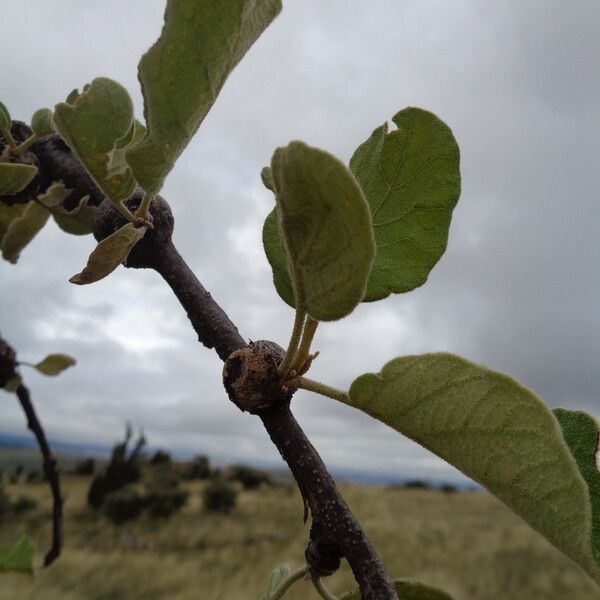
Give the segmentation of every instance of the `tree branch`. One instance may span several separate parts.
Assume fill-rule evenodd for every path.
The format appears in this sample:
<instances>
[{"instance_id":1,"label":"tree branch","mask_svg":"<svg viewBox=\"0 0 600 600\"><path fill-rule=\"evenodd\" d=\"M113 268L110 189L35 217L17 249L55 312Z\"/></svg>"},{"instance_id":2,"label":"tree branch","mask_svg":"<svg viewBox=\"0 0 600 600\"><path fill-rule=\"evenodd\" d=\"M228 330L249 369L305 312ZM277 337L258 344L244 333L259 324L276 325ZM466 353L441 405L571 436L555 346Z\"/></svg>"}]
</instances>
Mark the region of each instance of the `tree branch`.
<instances>
[{"instance_id":1,"label":"tree branch","mask_svg":"<svg viewBox=\"0 0 600 600\"><path fill-rule=\"evenodd\" d=\"M257 411L273 442L290 468L313 515L313 521L306 555L312 576L326 576L338 569L341 556L348 560L360 588L363 600L395 600L397 595L379 557L337 489L333 480L319 456L292 415L286 395L282 393L279 397L267 393L263 404L269 407ZM214 348L224 362L234 352L248 346L234 324L193 273L171 242L173 219L167 203L157 195L150 207L154 227L133 249L126 262L126 266L137 268L152 268L159 272L174 292L187 314L200 342L210 348ZM93 232L97 239L102 239L125 223L109 201L104 200L98 210ZM53 152L51 160L46 161L45 174L59 173L63 156ZM127 202L131 210L141 203L142 194L137 193L133 203ZM44 156L44 145L39 145L40 154ZM73 170L73 163L71 159L68 166Z\"/></svg>"},{"instance_id":2,"label":"tree branch","mask_svg":"<svg viewBox=\"0 0 600 600\"><path fill-rule=\"evenodd\" d=\"M36 438L43 458L43 470L51 489L53 500L52 520L53 524L52 544L44 559L44 565L49 566L60 554L63 543L63 502L56 462L48 443L44 431L33 406L28 388L22 384L15 391L26 416L28 428L32 431Z\"/></svg>"}]
</instances>

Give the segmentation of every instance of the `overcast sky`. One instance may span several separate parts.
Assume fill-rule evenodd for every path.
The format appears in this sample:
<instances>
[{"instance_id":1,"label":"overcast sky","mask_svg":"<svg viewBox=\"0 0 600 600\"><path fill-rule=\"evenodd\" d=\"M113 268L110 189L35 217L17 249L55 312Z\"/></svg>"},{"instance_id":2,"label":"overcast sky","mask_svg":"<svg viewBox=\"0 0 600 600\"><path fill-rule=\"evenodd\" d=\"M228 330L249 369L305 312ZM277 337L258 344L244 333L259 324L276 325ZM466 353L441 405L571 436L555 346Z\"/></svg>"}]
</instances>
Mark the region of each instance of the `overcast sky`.
<instances>
[{"instance_id":1,"label":"overcast sky","mask_svg":"<svg viewBox=\"0 0 600 600\"><path fill-rule=\"evenodd\" d=\"M294 313L277 297L260 240L262 222L274 203L271 194L261 186L259 174L276 147L296 138L327 149L346 161L374 129L407 105L433 111L453 129L461 149L463 192L453 217L447 252L420 290L362 306L346 319L319 327L315 348L321 351L310 376L344 389L361 372L377 371L393 356L447 350L513 375L553 406L581 407L600 417L600 7L598 0L377 0L286 0L281 14L231 75L207 119L167 180L163 191L176 217L175 242L197 275L230 315L246 339L272 339L286 345ZM18 265L0 264L0 331L17 348L21 359L33 361L51 351L75 355L80 363L59 378L49 380L29 371L23 373L51 438L80 443L114 443L127 420L145 430L152 445L184 452L203 452L222 459L281 463L257 418L241 413L227 400L221 385L221 364L215 354L199 345L181 307L156 273L120 269L97 285L78 287L66 281L84 265L94 243L91 237L68 236L51 223L22 255ZM43 2L2 2L1 99L16 118L27 120L38 107L53 105L97 76L113 77L129 89L141 119L142 103L135 70L140 56L161 32L164 0L47 1ZM362 469L400 476L451 478L455 473L437 458L361 413L302 391L293 400L294 411L327 463L332 467ZM24 434L26 424L14 398L3 393L0 432Z\"/></svg>"}]
</instances>

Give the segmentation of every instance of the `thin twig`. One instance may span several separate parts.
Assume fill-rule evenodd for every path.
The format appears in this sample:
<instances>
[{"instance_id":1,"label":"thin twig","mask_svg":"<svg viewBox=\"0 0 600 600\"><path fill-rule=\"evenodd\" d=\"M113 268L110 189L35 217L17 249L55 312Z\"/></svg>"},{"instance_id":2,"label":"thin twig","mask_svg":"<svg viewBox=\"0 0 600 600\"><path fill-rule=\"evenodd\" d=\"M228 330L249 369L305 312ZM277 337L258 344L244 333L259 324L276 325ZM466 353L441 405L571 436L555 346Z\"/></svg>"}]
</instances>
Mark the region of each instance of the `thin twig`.
<instances>
[{"instance_id":1,"label":"thin twig","mask_svg":"<svg viewBox=\"0 0 600 600\"><path fill-rule=\"evenodd\" d=\"M28 428L35 434L43 459L43 470L51 489L53 500L53 508L52 512L53 528L52 544L44 559L44 565L49 566L60 555L63 543L63 501L60 488L60 482L55 459L46 438L45 433L33 406L28 388L22 384L15 391L27 418Z\"/></svg>"}]
</instances>

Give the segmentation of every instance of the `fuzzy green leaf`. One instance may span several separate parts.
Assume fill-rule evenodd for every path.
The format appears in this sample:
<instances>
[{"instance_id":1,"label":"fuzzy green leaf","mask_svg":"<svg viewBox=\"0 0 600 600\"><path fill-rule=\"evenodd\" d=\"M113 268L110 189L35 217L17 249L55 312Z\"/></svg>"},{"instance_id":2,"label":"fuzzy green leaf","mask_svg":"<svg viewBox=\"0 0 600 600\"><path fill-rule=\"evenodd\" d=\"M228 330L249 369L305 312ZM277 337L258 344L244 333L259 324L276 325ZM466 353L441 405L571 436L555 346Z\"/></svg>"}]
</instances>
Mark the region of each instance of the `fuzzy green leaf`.
<instances>
[{"instance_id":1,"label":"fuzzy green leaf","mask_svg":"<svg viewBox=\"0 0 600 600\"><path fill-rule=\"evenodd\" d=\"M52 111L47 108L43 108L36 111L32 117L31 124L31 128L34 134L38 137L42 137L51 133L54 131L52 116Z\"/></svg>"},{"instance_id":2,"label":"fuzzy green leaf","mask_svg":"<svg viewBox=\"0 0 600 600\"><path fill-rule=\"evenodd\" d=\"M453 600L450 595L443 591L415 580L409 579L400 579L394 581L394 586L396 590L399 600ZM360 591L357 591L340 596L339 600L361 600L361 596Z\"/></svg>"},{"instance_id":3,"label":"fuzzy green leaf","mask_svg":"<svg viewBox=\"0 0 600 600\"><path fill-rule=\"evenodd\" d=\"M285 565L280 567L275 568L271 574L266 595L263 600L271 600L273 594L280 584L286 579L287 579L292 572L289 566Z\"/></svg>"},{"instance_id":4,"label":"fuzzy green leaf","mask_svg":"<svg viewBox=\"0 0 600 600\"><path fill-rule=\"evenodd\" d=\"M134 192L135 182L131 170L127 165L122 151L119 160L114 159L115 150L123 139L130 138L134 124L132 102L126 90L115 81L105 78L97 78L78 95L69 95L72 103L64 102L56 105L54 115L54 124L58 132L77 155L100 189L114 202L119 202L129 197Z\"/></svg>"},{"instance_id":5,"label":"fuzzy green leaf","mask_svg":"<svg viewBox=\"0 0 600 600\"><path fill-rule=\"evenodd\" d=\"M134 246L144 235L146 231L146 227L140 227L136 228L132 223L128 223L106 238L99 243L89 257L88 262L83 271L70 278L69 282L79 285L83 285L96 282L107 276L126 260L129 253Z\"/></svg>"},{"instance_id":6,"label":"fuzzy green leaf","mask_svg":"<svg viewBox=\"0 0 600 600\"><path fill-rule=\"evenodd\" d=\"M560 426L551 411L531 392L509 377L450 354L427 354L394 359L385 365L380 374L364 374L353 382L349 394L349 404L366 412L430 450L483 485L568 556L578 563L600 583L600 570L593 559L591 550L592 510L587 487L563 437Z\"/></svg>"},{"instance_id":7,"label":"fuzzy green leaf","mask_svg":"<svg viewBox=\"0 0 600 600\"><path fill-rule=\"evenodd\" d=\"M35 551L35 544L32 539L26 536L22 536L13 546L8 548L4 547L0 547L0 571L16 571L33 572L33 559Z\"/></svg>"},{"instance_id":8,"label":"fuzzy green leaf","mask_svg":"<svg viewBox=\"0 0 600 600\"><path fill-rule=\"evenodd\" d=\"M16 392L16 391L21 384L22 383L22 379L20 375L16 374L7 381L3 388L7 392L12 393Z\"/></svg>"},{"instance_id":9,"label":"fuzzy green leaf","mask_svg":"<svg viewBox=\"0 0 600 600\"><path fill-rule=\"evenodd\" d=\"M0 196L16 194L25 188L33 179L36 175L38 171L37 167L28 164L14 163L8 163L4 162L0 164Z\"/></svg>"},{"instance_id":10,"label":"fuzzy green leaf","mask_svg":"<svg viewBox=\"0 0 600 600\"><path fill-rule=\"evenodd\" d=\"M374 253L374 243L369 210L360 187L348 169L337 159L328 153L300 142L291 142L287 147L277 149L273 156L271 168L276 195L280 232L283 238L289 269L293 276L292 282L296 306L307 313L316 320L325 321L340 319L350 313L363 298Z\"/></svg>"},{"instance_id":11,"label":"fuzzy green leaf","mask_svg":"<svg viewBox=\"0 0 600 600\"><path fill-rule=\"evenodd\" d=\"M268 260L273 272L273 281L277 292L284 301L293 308L295 307L294 292L288 270L286 254L281 235L279 226L277 209L275 208L270 212L265 221L263 226L262 237L263 244Z\"/></svg>"},{"instance_id":12,"label":"fuzzy green leaf","mask_svg":"<svg viewBox=\"0 0 600 600\"><path fill-rule=\"evenodd\" d=\"M3 238L10 225L14 220L22 215L25 209L25 204L17 204L10 206L0 202L0 249Z\"/></svg>"},{"instance_id":13,"label":"fuzzy green leaf","mask_svg":"<svg viewBox=\"0 0 600 600\"><path fill-rule=\"evenodd\" d=\"M89 206L88 203L89 196L84 196L80 201L78 206L69 211L62 207L56 207L53 213L53 217L58 226L64 231L73 235L86 235L92 233L95 216L97 209L95 206Z\"/></svg>"},{"instance_id":14,"label":"fuzzy green leaf","mask_svg":"<svg viewBox=\"0 0 600 600\"><path fill-rule=\"evenodd\" d=\"M56 376L66 369L75 365L77 360L65 354L50 354L34 366L38 371L48 376Z\"/></svg>"},{"instance_id":15,"label":"fuzzy green leaf","mask_svg":"<svg viewBox=\"0 0 600 600\"><path fill-rule=\"evenodd\" d=\"M156 194L162 186L166 176L197 130L215 101L228 76L251 46L282 9L281 0L168 0L165 13L165 24L160 37L141 59L138 74L144 97L146 122L148 133L145 139L127 152L127 158L138 182L149 193Z\"/></svg>"},{"instance_id":16,"label":"fuzzy green leaf","mask_svg":"<svg viewBox=\"0 0 600 600\"><path fill-rule=\"evenodd\" d=\"M0 132L5 132L10 130L12 123L11 117L9 112L5 105L0 101Z\"/></svg>"},{"instance_id":17,"label":"fuzzy green leaf","mask_svg":"<svg viewBox=\"0 0 600 600\"><path fill-rule=\"evenodd\" d=\"M594 418L583 412L559 408L553 411L562 429L563 436L578 466L580 472L587 485L588 492L592 509L592 552L596 563L600 566L600 472L599 468L600 434L600 426Z\"/></svg>"},{"instance_id":18,"label":"fuzzy green leaf","mask_svg":"<svg viewBox=\"0 0 600 600\"><path fill-rule=\"evenodd\" d=\"M377 250L364 301L380 300L393 293L407 292L424 284L431 270L443 254L446 248L451 216L460 194L459 148L449 127L431 113L417 108L406 108L393 117L397 130L388 132L387 123L376 129L367 141L356 150L349 165L362 188L371 208Z\"/></svg>"},{"instance_id":19,"label":"fuzzy green leaf","mask_svg":"<svg viewBox=\"0 0 600 600\"><path fill-rule=\"evenodd\" d=\"M47 208L35 201L30 201L20 216L12 221L2 239L1 249L3 258L12 263L16 263L23 249L28 245L47 223L50 213ZM53 184L44 195L39 196L39 201L49 208L57 206L70 192L61 184Z\"/></svg>"}]
</instances>

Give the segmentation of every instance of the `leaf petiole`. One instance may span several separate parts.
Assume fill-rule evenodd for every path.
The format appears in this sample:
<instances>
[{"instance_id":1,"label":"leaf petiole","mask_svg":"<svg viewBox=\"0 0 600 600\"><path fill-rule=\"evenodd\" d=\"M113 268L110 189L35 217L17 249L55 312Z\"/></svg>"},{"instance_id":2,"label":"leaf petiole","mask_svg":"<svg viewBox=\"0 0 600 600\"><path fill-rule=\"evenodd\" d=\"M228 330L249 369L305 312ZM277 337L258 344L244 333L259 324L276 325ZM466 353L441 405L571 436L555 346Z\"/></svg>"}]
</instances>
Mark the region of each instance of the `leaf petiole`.
<instances>
[{"instance_id":1,"label":"leaf petiole","mask_svg":"<svg viewBox=\"0 0 600 600\"><path fill-rule=\"evenodd\" d=\"M327 589L325 585L321 579L317 577L313 577L312 580L314 586L317 591L324 600L338 600L337 596L336 596Z\"/></svg>"},{"instance_id":2,"label":"leaf petiole","mask_svg":"<svg viewBox=\"0 0 600 600\"><path fill-rule=\"evenodd\" d=\"M299 373L301 368L304 366L309 356L311 345L318 326L319 322L308 315L305 323L301 341L298 350L297 354L291 367L291 369Z\"/></svg>"},{"instance_id":3,"label":"leaf petiole","mask_svg":"<svg viewBox=\"0 0 600 600\"><path fill-rule=\"evenodd\" d=\"M140 205L135 213L135 217L137 217L145 221L148 221L149 208L153 198L153 196L145 191Z\"/></svg>"},{"instance_id":4,"label":"leaf petiole","mask_svg":"<svg viewBox=\"0 0 600 600\"><path fill-rule=\"evenodd\" d=\"M25 152L29 147L39 139L38 135L34 133L28 138L20 144L10 151L13 156L19 156Z\"/></svg>"},{"instance_id":5,"label":"leaf petiole","mask_svg":"<svg viewBox=\"0 0 600 600\"><path fill-rule=\"evenodd\" d=\"M290 589L292 585L301 579L307 574L309 569L308 565L306 565L301 568L290 574L274 591L269 600L280 600L286 593Z\"/></svg>"},{"instance_id":6,"label":"leaf petiole","mask_svg":"<svg viewBox=\"0 0 600 600\"><path fill-rule=\"evenodd\" d=\"M314 392L319 394L339 401L348 405L349 400L347 392L338 389L304 377L299 377L294 380L294 384L299 388Z\"/></svg>"},{"instance_id":7,"label":"leaf petiole","mask_svg":"<svg viewBox=\"0 0 600 600\"><path fill-rule=\"evenodd\" d=\"M279 366L278 371L281 375L286 375L291 368L297 353L306 317L306 311L298 307L296 313L292 333L285 356Z\"/></svg>"}]
</instances>

